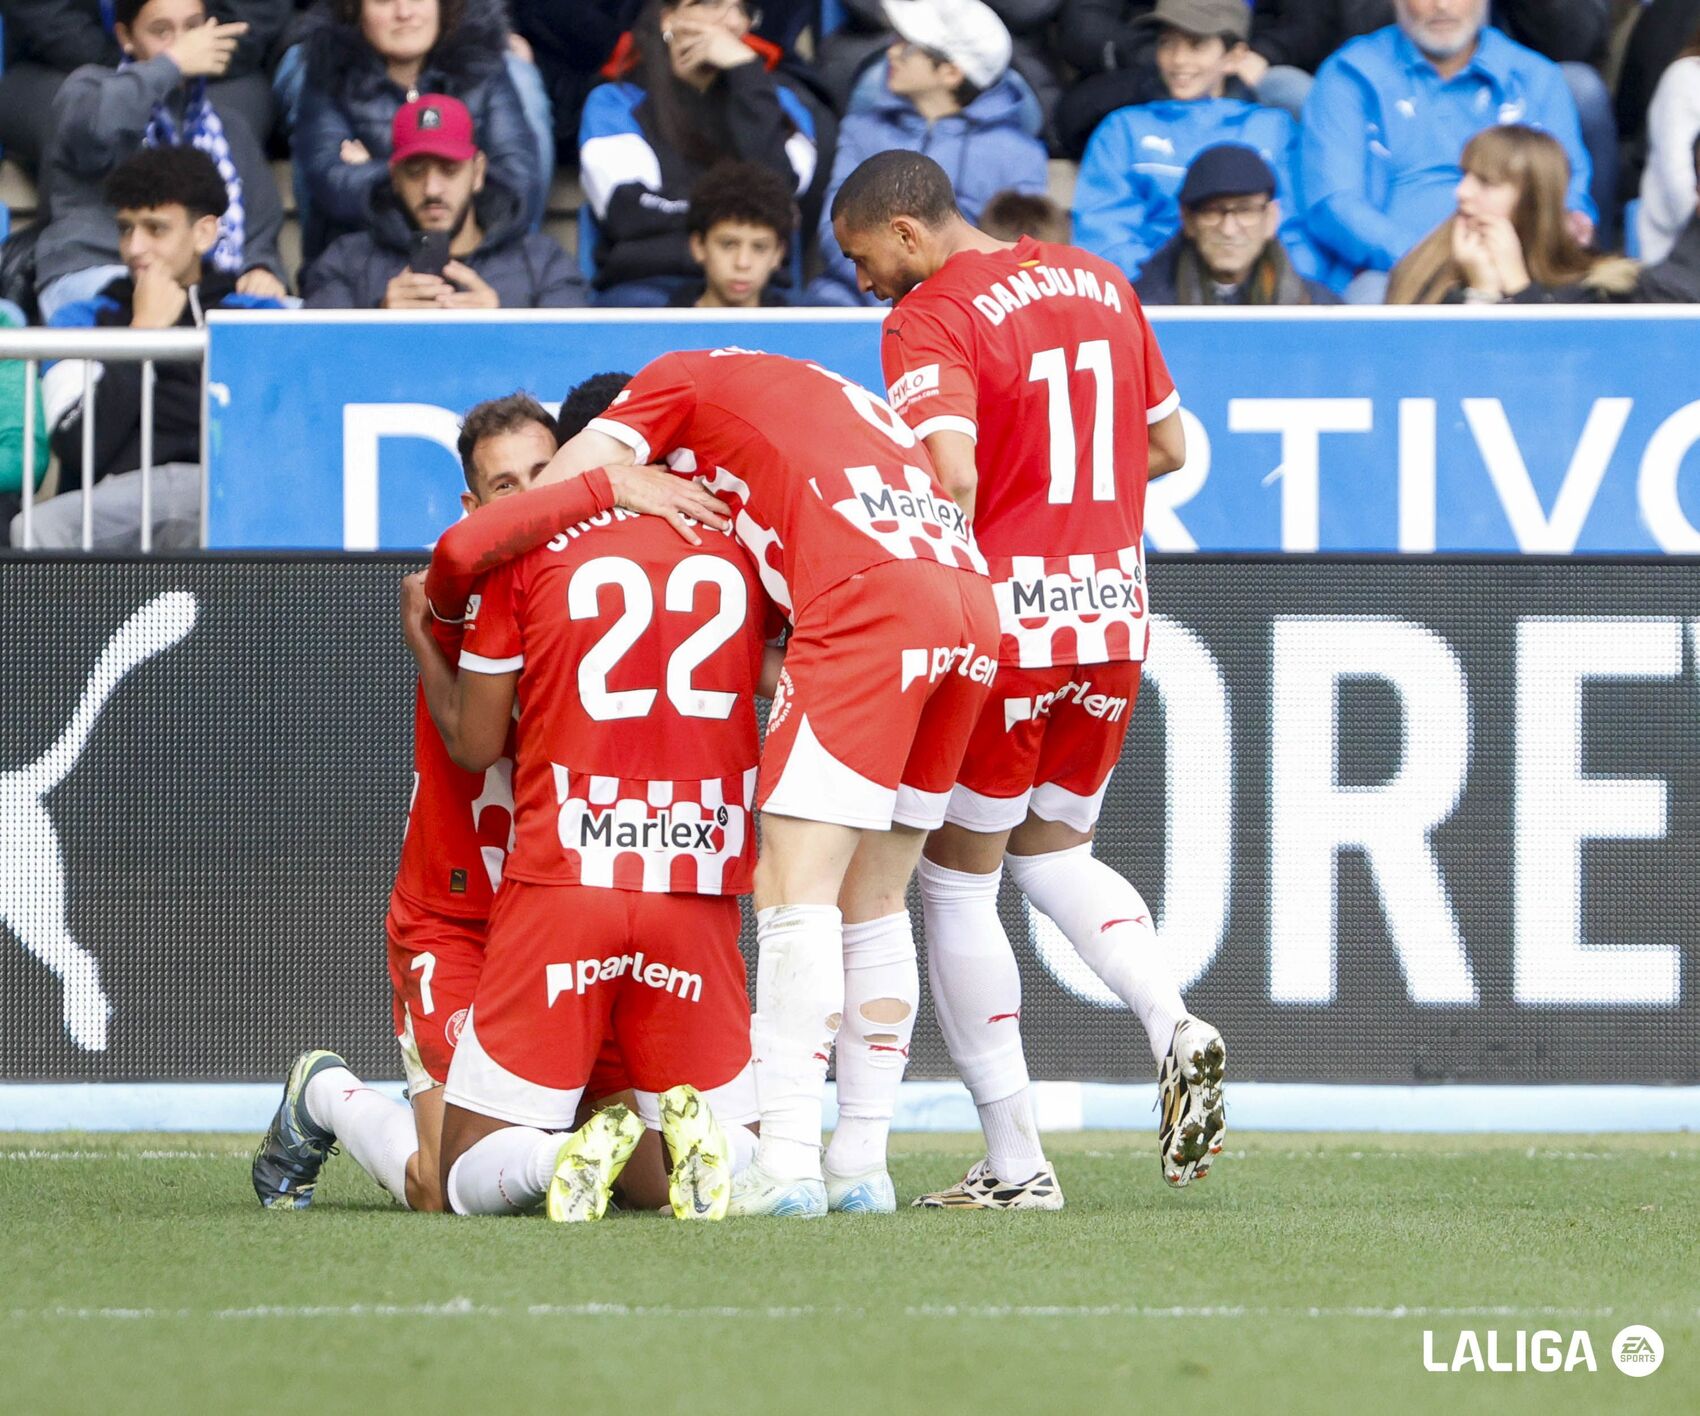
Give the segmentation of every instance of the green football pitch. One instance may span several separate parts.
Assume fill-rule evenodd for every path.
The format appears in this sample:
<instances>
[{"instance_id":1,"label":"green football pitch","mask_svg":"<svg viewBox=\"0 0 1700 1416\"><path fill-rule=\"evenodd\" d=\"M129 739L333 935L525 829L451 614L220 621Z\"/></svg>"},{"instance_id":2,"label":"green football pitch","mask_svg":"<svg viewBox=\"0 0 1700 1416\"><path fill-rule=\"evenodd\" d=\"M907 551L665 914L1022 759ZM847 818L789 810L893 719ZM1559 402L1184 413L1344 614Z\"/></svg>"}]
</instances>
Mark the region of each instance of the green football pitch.
<instances>
[{"instance_id":1,"label":"green football pitch","mask_svg":"<svg viewBox=\"0 0 1700 1416\"><path fill-rule=\"evenodd\" d=\"M1061 1215L901 1211L896 1217L687 1226L652 1215L620 1215L594 1226L408 1215L389 1204L346 1157L332 1160L310 1212L263 1213L248 1188L249 1137L0 1134L0 1412L158 1412L748 1413L1101 1413L1700 1412L1700 1136L1478 1137L1235 1135L1208 1183L1168 1193L1145 1135L1091 1133L1050 1139L1069 1205ZM1448 1361L1463 1329L1497 1332L1508 1356L1517 1330L1587 1331L1599 1371L1435 1374L1424 1369L1424 1329ZM968 1136L900 1136L893 1168L901 1195L954 1178L976 1155ZM1612 1364L1611 1338L1632 1322L1655 1327L1665 1347L1658 1372L1631 1380Z\"/></svg>"}]
</instances>

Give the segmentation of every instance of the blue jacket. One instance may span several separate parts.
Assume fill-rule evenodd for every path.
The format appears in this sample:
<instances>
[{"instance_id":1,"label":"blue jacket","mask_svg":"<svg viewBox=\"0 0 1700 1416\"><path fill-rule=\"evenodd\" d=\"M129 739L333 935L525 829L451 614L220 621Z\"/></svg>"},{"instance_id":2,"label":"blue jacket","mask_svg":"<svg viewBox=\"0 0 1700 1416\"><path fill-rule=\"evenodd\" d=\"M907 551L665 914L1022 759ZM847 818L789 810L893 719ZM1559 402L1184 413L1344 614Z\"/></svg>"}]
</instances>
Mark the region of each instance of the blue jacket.
<instances>
[{"instance_id":1,"label":"blue jacket","mask_svg":"<svg viewBox=\"0 0 1700 1416\"><path fill-rule=\"evenodd\" d=\"M1598 216L1588 193L1591 171L1574 101L1558 66L1490 27L1482 30L1476 53L1464 70L1446 82L1396 25L1350 41L1322 65L1303 112L1300 176L1312 238L1337 263L1336 286L1363 269L1387 270L1454 210L1462 147L1479 131L1498 124L1521 123L1548 131L1563 145L1571 165L1570 208Z\"/></svg>"},{"instance_id":2,"label":"blue jacket","mask_svg":"<svg viewBox=\"0 0 1700 1416\"><path fill-rule=\"evenodd\" d=\"M1117 109L1106 117L1090 137L1081 165L1074 198L1073 231L1075 243L1116 264L1134 281L1148 258L1167 243L1180 227L1179 192L1192 159L1204 149L1217 143L1234 142L1256 149L1275 171L1283 216L1280 238L1299 273L1311 278L1319 273L1319 263L1308 241L1293 174L1296 146L1294 121L1283 111L1233 99L1167 100Z\"/></svg>"},{"instance_id":3,"label":"blue jacket","mask_svg":"<svg viewBox=\"0 0 1700 1416\"><path fill-rule=\"evenodd\" d=\"M851 303L876 303L856 296L856 279L852 263L844 257L831 230L831 202L850 173L866 159L885 150L899 149L923 153L939 163L952 180L959 205L970 221L977 221L988 199L1007 188L1041 196L1047 192L1047 155L1043 144L1020 125L1021 93L1006 76L975 98L963 111L928 124L909 100L882 90L870 110L850 113L842 123L819 230L819 242L824 264L818 283L843 287L827 294L848 297Z\"/></svg>"}]
</instances>

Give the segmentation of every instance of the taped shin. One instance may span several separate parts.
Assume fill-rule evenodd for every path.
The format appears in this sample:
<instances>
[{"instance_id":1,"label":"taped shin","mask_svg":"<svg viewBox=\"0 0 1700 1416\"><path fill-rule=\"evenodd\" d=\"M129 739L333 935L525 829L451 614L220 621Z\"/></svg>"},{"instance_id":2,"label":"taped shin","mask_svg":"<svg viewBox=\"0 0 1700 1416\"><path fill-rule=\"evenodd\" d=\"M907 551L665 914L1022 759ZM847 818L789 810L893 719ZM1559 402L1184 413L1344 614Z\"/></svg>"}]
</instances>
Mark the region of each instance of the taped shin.
<instances>
[{"instance_id":1,"label":"taped shin","mask_svg":"<svg viewBox=\"0 0 1700 1416\"><path fill-rule=\"evenodd\" d=\"M834 1036L839 1027L844 1005L842 915L834 905L773 906L757 913L758 958L755 1013L751 1025L752 1060L762 1124L757 1161L769 1175L783 1179L820 1178L822 1096Z\"/></svg>"}]
</instances>

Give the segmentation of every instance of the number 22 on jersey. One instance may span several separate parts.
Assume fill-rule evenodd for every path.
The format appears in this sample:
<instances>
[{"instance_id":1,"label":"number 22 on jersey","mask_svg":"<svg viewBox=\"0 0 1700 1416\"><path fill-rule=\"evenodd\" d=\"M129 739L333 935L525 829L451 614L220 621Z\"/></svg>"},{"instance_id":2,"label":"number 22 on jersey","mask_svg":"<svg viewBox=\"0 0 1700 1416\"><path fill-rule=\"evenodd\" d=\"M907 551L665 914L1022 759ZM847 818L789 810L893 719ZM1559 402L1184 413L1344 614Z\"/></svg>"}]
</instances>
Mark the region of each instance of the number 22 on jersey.
<instances>
[{"instance_id":1,"label":"number 22 on jersey","mask_svg":"<svg viewBox=\"0 0 1700 1416\"><path fill-rule=\"evenodd\" d=\"M696 670L743 629L748 608L747 584L737 568L721 557L694 554L681 560L668 575L662 598L666 611L687 613L694 607L698 587L711 586L717 595L715 612L674 649L667 662L661 685L615 690L608 685L609 676L654 623L657 606L646 569L626 557L604 556L589 560L575 570L567 586L568 613L575 621L598 618L600 591L611 586L619 589L622 609L612 625L578 662L577 681L583 709L589 717L602 722L648 716L662 690L681 717L726 720L737 702L735 693L698 688L691 680Z\"/></svg>"}]
</instances>

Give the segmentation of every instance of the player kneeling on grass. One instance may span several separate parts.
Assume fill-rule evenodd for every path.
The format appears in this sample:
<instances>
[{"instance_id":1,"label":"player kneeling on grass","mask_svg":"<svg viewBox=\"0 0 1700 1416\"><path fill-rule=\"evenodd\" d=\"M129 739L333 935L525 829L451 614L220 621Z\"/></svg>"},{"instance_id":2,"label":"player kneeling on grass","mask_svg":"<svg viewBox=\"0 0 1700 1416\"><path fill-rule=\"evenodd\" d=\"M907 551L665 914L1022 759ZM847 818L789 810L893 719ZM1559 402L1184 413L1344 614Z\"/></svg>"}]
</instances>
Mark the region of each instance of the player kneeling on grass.
<instances>
[{"instance_id":1,"label":"player kneeling on grass","mask_svg":"<svg viewBox=\"0 0 1700 1416\"><path fill-rule=\"evenodd\" d=\"M516 841L491 918L488 955L448 1077L442 1158L446 1202L456 1213L516 1213L545 1197L553 1220L598 1219L644 1127L624 1106L607 1108L566 1137L605 1037L617 1039L644 1120L661 1130L671 1158L670 1198L677 1217L716 1220L725 1214L734 1173L754 1152L749 1016L736 897L752 885L757 734L754 713L771 611L753 567L729 536L706 529L692 548L657 520L609 512L580 523L486 578L461 651L458 680L431 653L424 621L408 628L432 713L453 759L479 772L501 757L516 699L523 703L515 771Z\"/></svg>"},{"instance_id":2,"label":"player kneeling on grass","mask_svg":"<svg viewBox=\"0 0 1700 1416\"><path fill-rule=\"evenodd\" d=\"M414 723L415 789L386 925L395 1029L404 1060L411 1106L398 1103L361 1083L333 1051L306 1052L293 1064L277 1114L255 1157L252 1183L267 1207L306 1208L332 1144L341 1141L362 1167L403 1205L429 1211L442 1208L438 1161L444 1081L482 969L487 921L508 840L512 802L504 771L468 772L454 764L428 714L422 687L416 696ZM470 517L441 538L427 587L411 576L404 591L404 618L421 620L426 594L436 609L429 631L437 660L450 664L459 654L462 614L474 577L503 556L541 544L562 528L619 505L675 518L686 508L711 517L716 503L674 478L630 468L578 479L515 501L554 453L561 431L570 436L604 408L627 377L616 373L587 380L563 402L560 425L530 396L517 394L479 404L464 419L459 448L468 489L461 500ZM664 1203L665 1181L656 1144L652 1159L632 1165L622 1186L627 1204L650 1207ZM587 1091L598 1100L628 1093L616 1050L610 1047Z\"/></svg>"}]
</instances>

